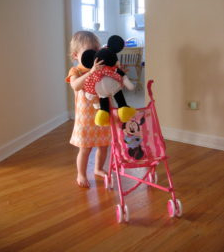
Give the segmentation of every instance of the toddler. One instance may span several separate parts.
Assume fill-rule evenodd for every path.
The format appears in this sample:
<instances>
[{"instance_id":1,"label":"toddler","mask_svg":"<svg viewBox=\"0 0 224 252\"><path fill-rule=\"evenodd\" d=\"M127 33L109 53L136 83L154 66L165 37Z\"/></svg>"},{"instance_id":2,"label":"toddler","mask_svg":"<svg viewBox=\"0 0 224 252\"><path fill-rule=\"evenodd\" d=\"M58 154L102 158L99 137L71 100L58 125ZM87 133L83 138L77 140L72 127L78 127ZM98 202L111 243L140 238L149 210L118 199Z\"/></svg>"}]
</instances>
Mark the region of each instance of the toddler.
<instances>
[{"instance_id":1,"label":"toddler","mask_svg":"<svg viewBox=\"0 0 224 252\"><path fill-rule=\"evenodd\" d=\"M98 101L96 101L97 97L91 101L86 99L83 88L85 79L96 70L102 68L102 61L97 62L97 58L95 61L93 66L90 70L81 65L81 57L83 52L88 49L99 50L100 46L99 40L92 32L86 31L79 31L73 35L70 45L70 54L72 61L78 61L78 67L72 67L69 72L66 80L71 86L75 94L75 122L73 131L70 142L72 144L80 148L77 157L77 184L81 187L89 188L90 184L87 178L87 168L88 160L92 147L97 147L95 159L95 165L94 174L103 177L106 173L103 168L107 154L107 148L110 143L110 127L108 126L98 127L94 122L95 115L97 111L92 105Z\"/></svg>"}]
</instances>

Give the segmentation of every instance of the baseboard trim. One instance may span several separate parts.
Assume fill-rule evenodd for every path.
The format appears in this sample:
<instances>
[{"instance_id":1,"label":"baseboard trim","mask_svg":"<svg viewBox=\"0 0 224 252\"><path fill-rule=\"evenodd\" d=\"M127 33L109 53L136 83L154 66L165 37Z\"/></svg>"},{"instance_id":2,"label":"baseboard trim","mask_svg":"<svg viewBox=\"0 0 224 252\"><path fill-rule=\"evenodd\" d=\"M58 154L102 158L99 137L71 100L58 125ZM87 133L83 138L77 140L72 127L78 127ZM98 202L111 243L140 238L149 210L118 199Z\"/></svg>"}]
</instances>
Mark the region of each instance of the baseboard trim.
<instances>
[{"instance_id":1,"label":"baseboard trim","mask_svg":"<svg viewBox=\"0 0 224 252\"><path fill-rule=\"evenodd\" d=\"M65 112L60 115L37 127L13 140L2 146L0 146L0 161L4 160L5 159L21 149L25 147L34 141L51 131L68 120L69 120L69 112Z\"/></svg>"},{"instance_id":2,"label":"baseboard trim","mask_svg":"<svg viewBox=\"0 0 224 252\"><path fill-rule=\"evenodd\" d=\"M75 116L74 118L74 110L70 110L69 113L69 118L73 120L74 120Z\"/></svg>"},{"instance_id":3,"label":"baseboard trim","mask_svg":"<svg viewBox=\"0 0 224 252\"><path fill-rule=\"evenodd\" d=\"M221 150L224 150L224 137L220 137L212 135L208 135L204 134L196 133L188 131L171 128L165 127L161 127L162 132L165 139L181 142L195 145L209 148Z\"/></svg>"},{"instance_id":4,"label":"baseboard trim","mask_svg":"<svg viewBox=\"0 0 224 252\"><path fill-rule=\"evenodd\" d=\"M21 149L25 147L34 141L51 131L70 119L74 119L74 114L71 110L62 114L37 127L31 131L15 139L0 147L0 161L5 159ZM224 137L220 137L212 135L208 135L187 131L166 127L161 127L164 138L170 140L191 144L204 147L216 149L224 151Z\"/></svg>"}]
</instances>

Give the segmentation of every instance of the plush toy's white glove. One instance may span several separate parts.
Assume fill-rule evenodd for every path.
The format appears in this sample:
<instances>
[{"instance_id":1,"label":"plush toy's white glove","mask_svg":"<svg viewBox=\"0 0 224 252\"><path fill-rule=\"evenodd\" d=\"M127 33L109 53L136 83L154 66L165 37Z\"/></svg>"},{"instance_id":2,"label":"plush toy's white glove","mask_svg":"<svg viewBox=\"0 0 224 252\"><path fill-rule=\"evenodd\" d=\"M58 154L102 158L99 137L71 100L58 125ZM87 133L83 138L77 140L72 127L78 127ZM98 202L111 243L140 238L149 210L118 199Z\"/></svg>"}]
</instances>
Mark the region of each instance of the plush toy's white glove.
<instances>
[{"instance_id":1,"label":"plush toy's white glove","mask_svg":"<svg viewBox=\"0 0 224 252\"><path fill-rule=\"evenodd\" d=\"M135 87L134 85L125 74L123 77L123 83L125 87L129 90L133 90Z\"/></svg>"},{"instance_id":2,"label":"plush toy's white glove","mask_svg":"<svg viewBox=\"0 0 224 252\"><path fill-rule=\"evenodd\" d=\"M95 109L100 109L100 103L93 103L94 110Z\"/></svg>"},{"instance_id":3,"label":"plush toy's white glove","mask_svg":"<svg viewBox=\"0 0 224 252\"><path fill-rule=\"evenodd\" d=\"M93 100L94 97L96 97L96 95L91 94L87 92L85 92L85 97L89 100Z\"/></svg>"}]
</instances>

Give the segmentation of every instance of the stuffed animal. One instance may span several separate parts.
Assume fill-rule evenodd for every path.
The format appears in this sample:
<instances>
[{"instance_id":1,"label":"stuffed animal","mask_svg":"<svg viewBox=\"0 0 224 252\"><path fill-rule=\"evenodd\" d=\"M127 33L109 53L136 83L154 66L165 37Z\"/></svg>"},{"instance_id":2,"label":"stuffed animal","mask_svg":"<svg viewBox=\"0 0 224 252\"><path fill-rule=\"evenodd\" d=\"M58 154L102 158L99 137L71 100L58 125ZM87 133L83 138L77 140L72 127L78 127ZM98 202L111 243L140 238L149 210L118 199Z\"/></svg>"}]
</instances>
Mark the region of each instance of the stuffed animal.
<instances>
[{"instance_id":1,"label":"stuffed animal","mask_svg":"<svg viewBox=\"0 0 224 252\"><path fill-rule=\"evenodd\" d=\"M94 95L98 95L99 98L100 108L97 112L95 118L95 124L100 126L104 126L109 125L109 120L110 104L109 97L113 96L117 103L118 107L118 115L121 122L127 122L134 116L136 112L135 108L129 107L126 102L122 90L123 86L125 86L130 90L134 89L134 85L130 81L123 71L117 66L118 60L116 53L120 52L124 46L124 41L120 36L114 35L109 38L108 42L107 47L103 48L98 51L90 50L86 50L82 55L81 61L83 66L90 69L93 65L96 58L100 61L103 60L103 65L104 65L101 69L97 70L88 77L86 79L84 85L84 90L86 93L88 99L92 99Z\"/></svg>"}]
</instances>

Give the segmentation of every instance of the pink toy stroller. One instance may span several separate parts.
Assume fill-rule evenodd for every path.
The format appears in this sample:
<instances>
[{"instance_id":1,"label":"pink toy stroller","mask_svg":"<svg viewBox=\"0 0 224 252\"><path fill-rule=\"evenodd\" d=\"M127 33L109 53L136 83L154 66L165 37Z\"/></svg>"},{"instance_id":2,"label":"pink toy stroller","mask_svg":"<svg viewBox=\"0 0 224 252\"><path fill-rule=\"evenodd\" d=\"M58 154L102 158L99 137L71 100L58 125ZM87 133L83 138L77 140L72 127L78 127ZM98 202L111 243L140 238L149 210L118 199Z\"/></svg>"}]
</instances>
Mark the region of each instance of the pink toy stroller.
<instances>
[{"instance_id":1,"label":"pink toy stroller","mask_svg":"<svg viewBox=\"0 0 224 252\"><path fill-rule=\"evenodd\" d=\"M155 103L151 90L152 80L150 80L147 85L149 96L151 99L147 107L137 109L136 115L126 123L123 123L119 120L116 108L111 108L111 112L110 121L111 125L112 139L109 171L104 180L105 188L109 189L113 188L114 181L112 172L116 173L117 180L120 200L120 204L116 205L116 212L117 220L119 223L123 221L129 221L129 213L128 206L125 204L124 197L130 193L142 184L146 184L164 191L171 193L172 199L169 199L167 205L169 216L172 217L176 216L180 217L182 214L182 206L180 200L176 198L167 160L168 158L165 153L165 145L163 137L161 133L160 127L154 103ZM168 188L161 186L157 184L158 176L157 178L156 167L160 162L164 163L169 184ZM126 169L139 168L141 167L146 169L145 175L141 178L130 175L125 172ZM137 181L137 183L127 191L122 190L121 176Z\"/></svg>"}]
</instances>

